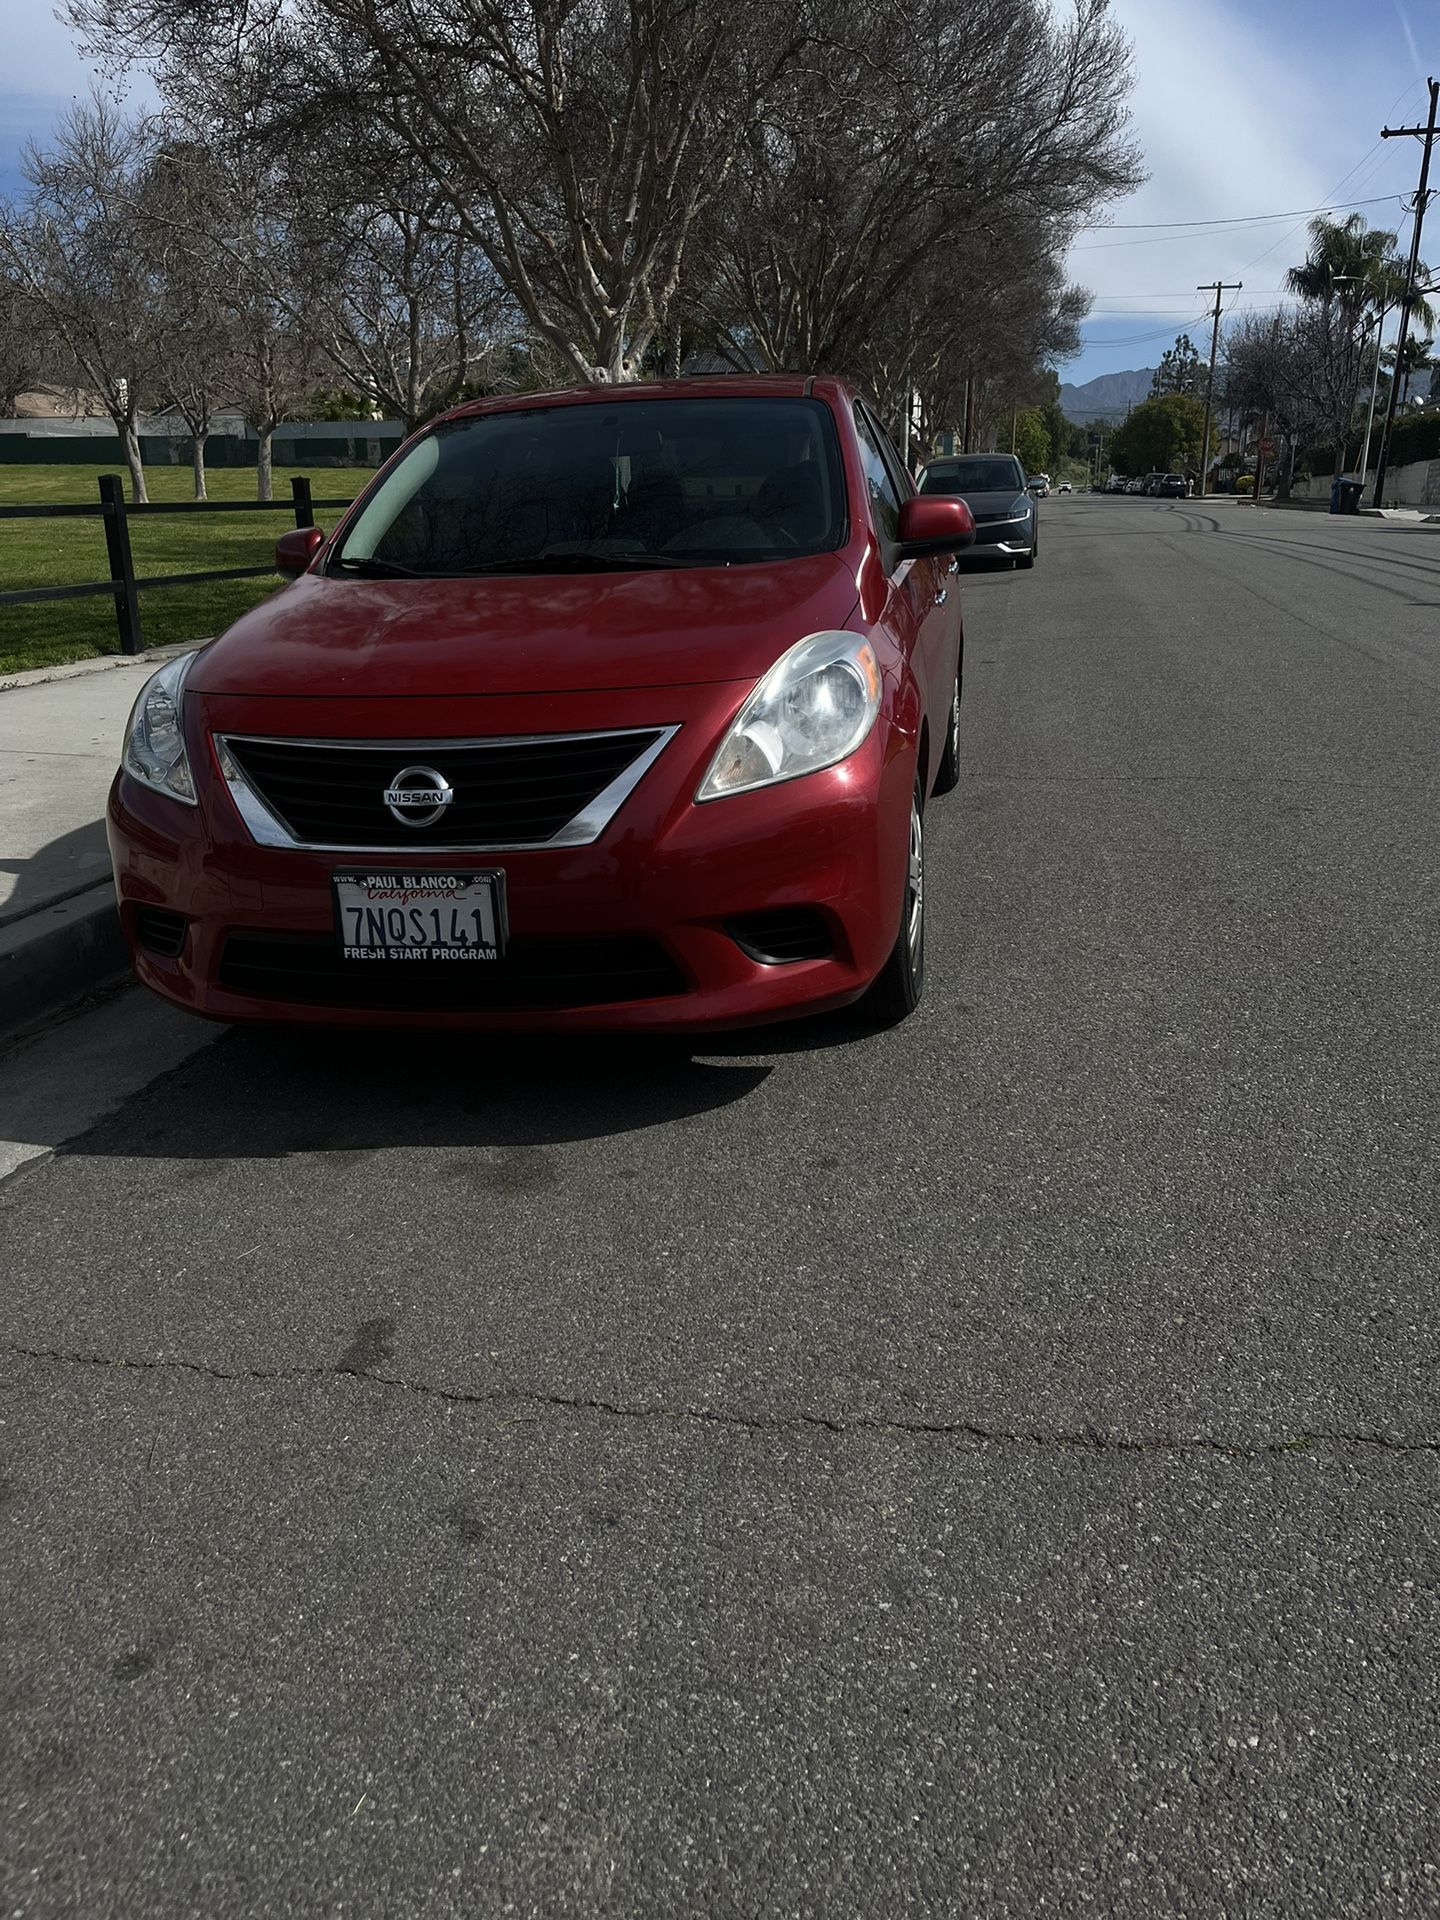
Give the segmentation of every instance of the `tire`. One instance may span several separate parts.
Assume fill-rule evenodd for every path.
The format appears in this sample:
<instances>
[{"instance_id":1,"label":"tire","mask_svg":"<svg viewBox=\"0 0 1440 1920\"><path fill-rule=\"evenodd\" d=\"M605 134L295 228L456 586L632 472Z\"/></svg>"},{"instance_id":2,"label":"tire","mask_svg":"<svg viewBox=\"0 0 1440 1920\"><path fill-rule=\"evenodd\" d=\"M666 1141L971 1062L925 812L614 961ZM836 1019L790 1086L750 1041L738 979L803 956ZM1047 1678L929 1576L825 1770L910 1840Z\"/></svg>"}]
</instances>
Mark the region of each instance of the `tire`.
<instances>
[{"instance_id":1,"label":"tire","mask_svg":"<svg viewBox=\"0 0 1440 1920\"><path fill-rule=\"evenodd\" d=\"M1038 555L1038 542L1028 552L1017 561L1017 566L1022 569L1029 570L1035 567Z\"/></svg>"},{"instance_id":2,"label":"tire","mask_svg":"<svg viewBox=\"0 0 1440 1920\"><path fill-rule=\"evenodd\" d=\"M932 791L933 795L944 795L954 790L960 779L959 752L960 713L963 679L963 644L952 699L948 729L944 750Z\"/></svg>"},{"instance_id":3,"label":"tire","mask_svg":"<svg viewBox=\"0 0 1440 1920\"><path fill-rule=\"evenodd\" d=\"M894 946L882 970L857 1005L858 1015L868 1024L879 1027L896 1026L917 1008L923 989L925 962L924 931L924 850L923 795L918 779L912 798L906 883L903 896L900 925Z\"/></svg>"}]
</instances>

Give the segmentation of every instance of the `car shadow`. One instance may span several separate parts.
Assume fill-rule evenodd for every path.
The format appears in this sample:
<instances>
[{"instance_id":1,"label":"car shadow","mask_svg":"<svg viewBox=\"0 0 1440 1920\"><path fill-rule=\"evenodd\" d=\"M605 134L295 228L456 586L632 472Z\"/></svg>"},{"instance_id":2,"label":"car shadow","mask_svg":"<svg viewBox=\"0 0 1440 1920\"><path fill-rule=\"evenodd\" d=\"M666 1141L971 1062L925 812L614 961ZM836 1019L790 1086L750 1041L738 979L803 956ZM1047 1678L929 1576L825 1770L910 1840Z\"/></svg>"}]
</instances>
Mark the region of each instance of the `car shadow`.
<instances>
[{"instance_id":1,"label":"car shadow","mask_svg":"<svg viewBox=\"0 0 1440 1920\"><path fill-rule=\"evenodd\" d=\"M0 874L15 875L14 887L0 902L0 927L107 881L111 870L104 820L95 820L56 838L27 857L0 857Z\"/></svg>"},{"instance_id":2,"label":"car shadow","mask_svg":"<svg viewBox=\"0 0 1440 1920\"><path fill-rule=\"evenodd\" d=\"M558 1038L254 1028L226 1031L94 1128L58 1149L67 1156L261 1160L308 1154L347 1155L397 1148L532 1148L627 1134L678 1123L741 1102L760 1089L784 1055L832 1048L868 1038L865 1028L837 1016L714 1036Z\"/></svg>"}]
</instances>

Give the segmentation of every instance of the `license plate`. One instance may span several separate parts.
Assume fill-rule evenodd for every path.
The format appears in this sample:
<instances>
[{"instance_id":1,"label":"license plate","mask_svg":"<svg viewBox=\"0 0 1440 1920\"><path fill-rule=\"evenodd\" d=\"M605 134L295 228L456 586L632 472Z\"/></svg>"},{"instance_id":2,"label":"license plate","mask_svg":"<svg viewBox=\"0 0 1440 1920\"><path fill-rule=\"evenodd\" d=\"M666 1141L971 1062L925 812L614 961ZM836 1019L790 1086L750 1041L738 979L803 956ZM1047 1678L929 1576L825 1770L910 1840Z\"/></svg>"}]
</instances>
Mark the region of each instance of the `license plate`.
<instances>
[{"instance_id":1,"label":"license plate","mask_svg":"<svg viewBox=\"0 0 1440 1920\"><path fill-rule=\"evenodd\" d=\"M337 939L343 961L445 967L496 962L503 955L508 937L504 870L454 872L346 871L332 875Z\"/></svg>"}]
</instances>

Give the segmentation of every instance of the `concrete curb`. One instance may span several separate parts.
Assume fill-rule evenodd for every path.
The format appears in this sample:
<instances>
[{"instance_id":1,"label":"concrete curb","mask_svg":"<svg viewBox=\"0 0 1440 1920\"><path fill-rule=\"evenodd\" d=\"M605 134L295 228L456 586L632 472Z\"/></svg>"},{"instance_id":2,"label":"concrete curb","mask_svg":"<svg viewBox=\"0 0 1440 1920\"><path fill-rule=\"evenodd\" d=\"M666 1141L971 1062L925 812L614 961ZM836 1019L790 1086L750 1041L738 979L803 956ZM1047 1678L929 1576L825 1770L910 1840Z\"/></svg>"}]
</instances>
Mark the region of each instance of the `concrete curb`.
<instances>
[{"instance_id":1,"label":"concrete curb","mask_svg":"<svg viewBox=\"0 0 1440 1920\"><path fill-rule=\"evenodd\" d=\"M141 654L132 656L120 654L98 656L48 667L20 670L0 677L0 693L32 686L81 677L100 672L142 669L146 678L168 659L195 650L208 642L198 640L193 642L177 643L147 649Z\"/></svg>"},{"instance_id":2,"label":"concrete curb","mask_svg":"<svg viewBox=\"0 0 1440 1920\"><path fill-rule=\"evenodd\" d=\"M40 909L0 929L0 1035L9 1035L53 1012L81 996L125 975L130 963L121 932L112 883L107 880L55 905Z\"/></svg>"}]
</instances>

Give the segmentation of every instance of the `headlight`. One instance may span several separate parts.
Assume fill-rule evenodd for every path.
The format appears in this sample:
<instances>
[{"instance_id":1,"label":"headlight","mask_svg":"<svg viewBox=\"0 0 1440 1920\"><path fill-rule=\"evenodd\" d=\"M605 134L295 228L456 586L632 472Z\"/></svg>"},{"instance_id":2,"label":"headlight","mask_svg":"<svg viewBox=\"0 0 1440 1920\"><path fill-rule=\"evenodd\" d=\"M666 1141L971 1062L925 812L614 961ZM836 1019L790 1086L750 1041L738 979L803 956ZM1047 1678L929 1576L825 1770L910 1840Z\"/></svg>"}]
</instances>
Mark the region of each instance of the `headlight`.
<instances>
[{"instance_id":1,"label":"headlight","mask_svg":"<svg viewBox=\"0 0 1440 1920\"><path fill-rule=\"evenodd\" d=\"M880 674L875 652L867 641L853 633L832 630L807 637L782 656L747 699L714 758L695 799L704 801L785 781L838 763L856 750L869 733L879 708Z\"/></svg>"},{"instance_id":2,"label":"headlight","mask_svg":"<svg viewBox=\"0 0 1440 1920\"><path fill-rule=\"evenodd\" d=\"M1022 495L1016 499L1012 505L1011 512L1012 516L1016 518L1026 517L1032 509L1032 502L1028 496Z\"/></svg>"},{"instance_id":3,"label":"headlight","mask_svg":"<svg viewBox=\"0 0 1440 1920\"><path fill-rule=\"evenodd\" d=\"M138 782L187 804L196 804L193 782L184 743L182 728L182 689L184 678L196 655L192 652L167 662L146 681L136 701L129 720L122 757L123 769Z\"/></svg>"}]
</instances>

